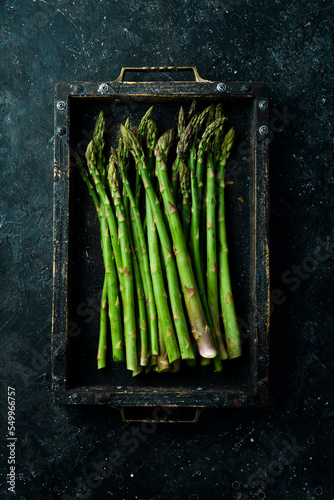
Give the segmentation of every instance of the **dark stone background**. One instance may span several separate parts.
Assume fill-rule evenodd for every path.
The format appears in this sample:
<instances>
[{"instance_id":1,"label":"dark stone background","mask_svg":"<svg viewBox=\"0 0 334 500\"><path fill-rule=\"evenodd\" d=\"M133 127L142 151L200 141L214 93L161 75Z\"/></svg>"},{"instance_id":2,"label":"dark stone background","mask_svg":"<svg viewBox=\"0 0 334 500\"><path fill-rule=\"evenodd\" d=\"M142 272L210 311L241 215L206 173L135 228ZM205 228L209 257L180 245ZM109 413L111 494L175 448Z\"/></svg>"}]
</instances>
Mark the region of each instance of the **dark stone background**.
<instances>
[{"instance_id":1,"label":"dark stone background","mask_svg":"<svg viewBox=\"0 0 334 500\"><path fill-rule=\"evenodd\" d=\"M1 260L1 414L7 415L6 395L8 385L16 388L17 473L16 490L18 499L88 498L105 499L239 499L333 499L333 430L332 383L333 365L333 183L333 2L322 0L301 2L233 0L155 1L3 0L0 7L1 25L0 49L1 81L0 97L1 135ZM271 87L272 142L271 147L271 280L275 295L271 320L271 405L268 409L215 411L205 411L197 425L161 425L156 428L121 423L118 412L105 408L63 408L52 405L50 366L52 260L53 102L55 82L76 80L101 81L116 79L123 65L180 65L195 64L203 78L215 80L268 81ZM5 446L6 429L2 430L1 498L7 498L8 450ZM108 458L104 481L95 477L102 461Z\"/></svg>"}]
</instances>

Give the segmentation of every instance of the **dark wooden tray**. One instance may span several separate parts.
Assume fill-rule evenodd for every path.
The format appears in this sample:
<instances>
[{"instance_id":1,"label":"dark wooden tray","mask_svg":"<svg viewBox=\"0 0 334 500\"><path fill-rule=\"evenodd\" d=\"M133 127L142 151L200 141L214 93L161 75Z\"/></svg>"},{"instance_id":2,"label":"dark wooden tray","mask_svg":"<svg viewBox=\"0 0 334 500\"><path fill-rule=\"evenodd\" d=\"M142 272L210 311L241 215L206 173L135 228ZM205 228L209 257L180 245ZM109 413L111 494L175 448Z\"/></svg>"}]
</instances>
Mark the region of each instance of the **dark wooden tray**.
<instances>
[{"instance_id":1,"label":"dark wooden tray","mask_svg":"<svg viewBox=\"0 0 334 500\"><path fill-rule=\"evenodd\" d=\"M54 259L52 361L54 402L58 404L103 404L115 407L140 407L163 406L204 408L202 407L266 406L268 398L269 259L268 250L268 109L269 89L266 83L230 82L211 82L199 78L196 68L124 68L116 81L95 83L85 82L58 83L56 87L55 109L54 210ZM96 367L96 355L99 327L99 305L104 272L100 240L99 225L93 204L72 158L71 150L78 149L83 151L91 138L95 121L100 110L104 111L107 123L106 143L114 146L120 124L129 116L132 123L137 124L150 105L154 104L154 119L162 131L175 124L180 105L189 106L193 98L197 99L199 108L221 101L230 126L236 129L236 146L227 167L228 186L227 191L228 235L232 285L241 330L243 355L238 359L226 362L222 373L214 373L212 366L194 369L185 366L177 373L142 375L133 378L124 366L110 362L105 370L98 371ZM124 75L128 70L147 73L160 71L173 72L177 76L187 70L193 71L196 81L156 81L124 82Z\"/></svg>"}]
</instances>

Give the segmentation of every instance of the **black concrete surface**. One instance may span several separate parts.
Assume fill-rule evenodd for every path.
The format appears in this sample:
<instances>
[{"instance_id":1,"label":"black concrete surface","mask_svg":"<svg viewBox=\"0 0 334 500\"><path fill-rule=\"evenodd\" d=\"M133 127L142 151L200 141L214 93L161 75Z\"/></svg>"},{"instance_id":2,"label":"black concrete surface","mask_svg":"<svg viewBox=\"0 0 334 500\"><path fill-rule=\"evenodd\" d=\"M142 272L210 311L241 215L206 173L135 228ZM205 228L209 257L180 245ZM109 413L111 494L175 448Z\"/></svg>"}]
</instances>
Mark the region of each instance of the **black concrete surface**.
<instances>
[{"instance_id":1,"label":"black concrete surface","mask_svg":"<svg viewBox=\"0 0 334 500\"><path fill-rule=\"evenodd\" d=\"M157 1L2 0L0 8L1 30L0 42L1 192L0 232L1 318L1 415L1 498L15 497L8 490L7 401L8 386L15 388L16 394L16 495L17 499L123 499L130 500L263 499L333 499L333 256L334 252L333 151L333 6L328 0L297 2L247 0ZM51 393L50 352L52 265L53 96L55 82L76 80L101 81L117 78L122 66L181 65L196 65L202 78L217 80L267 81L271 87L271 280L272 284L270 405L269 409L205 411L196 425L166 425L122 424L118 412L104 408L54 407Z\"/></svg>"}]
</instances>

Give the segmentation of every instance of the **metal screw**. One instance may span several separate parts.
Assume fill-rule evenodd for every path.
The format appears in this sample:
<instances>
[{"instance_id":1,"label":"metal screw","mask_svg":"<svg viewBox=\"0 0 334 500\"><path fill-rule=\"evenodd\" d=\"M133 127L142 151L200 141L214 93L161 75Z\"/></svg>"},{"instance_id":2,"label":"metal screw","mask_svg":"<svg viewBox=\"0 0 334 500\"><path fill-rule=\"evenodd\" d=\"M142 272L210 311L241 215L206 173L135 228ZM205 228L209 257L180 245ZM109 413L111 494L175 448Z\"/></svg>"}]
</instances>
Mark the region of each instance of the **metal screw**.
<instances>
[{"instance_id":1,"label":"metal screw","mask_svg":"<svg viewBox=\"0 0 334 500\"><path fill-rule=\"evenodd\" d=\"M108 91L108 87L109 88L107 83L101 83L98 89L99 94L100 93L104 93Z\"/></svg>"},{"instance_id":2,"label":"metal screw","mask_svg":"<svg viewBox=\"0 0 334 500\"><path fill-rule=\"evenodd\" d=\"M75 92L80 94L81 93L83 92L84 88L82 84L77 84L76 86L75 84L74 90Z\"/></svg>"},{"instance_id":3,"label":"metal screw","mask_svg":"<svg viewBox=\"0 0 334 500\"><path fill-rule=\"evenodd\" d=\"M58 101L57 104L57 109L61 111L66 109L66 105L65 101Z\"/></svg>"},{"instance_id":4,"label":"metal screw","mask_svg":"<svg viewBox=\"0 0 334 500\"><path fill-rule=\"evenodd\" d=\"M259 127L259 133L262 135L267 135L268 133L268 127L264 125L263 125Z\"/></svg>"},{"instance_id":5,"label":"metal screw","mask_svg":"<svg viewBox=\"0 0 334 500\"><path fill-rule=\"evenodd\" d=\"M80 402L81 398L79 394L76 393L72 395L72 400L76 403Z\"/></svg>"},{"instance_id":6,"label":"metal screw","mask_svg":"<svg viewBox=\"0 0 334 500\"><path fill-rule=\"evenodd\" d=\"M98 402L101 403L105 403L107 399L105 394L99 394L97 398Z\"/></svg>"},{"instance_id":7,"label":"metal screw","mask_svg":"<svg viewBox=\"0 0 334 500\"><path fill-rule=\"evenodd\" d=\"M263 354L261 354L258 359L259 359L260 364L261 363L264 363L268 361L268 359L267 355Z\"/></svg>"},{"instance_id":8,"label":"metal screw","mask_svg":"<svg viewBox=\"0 0 334 500\"><path fill-rule=\"evenodd\" d=\"M60 377L56 377L55 380L55 385L59 386L63 385L64 380Z\"/></svg>"},{"instance_id":9,"label":"metal screw","mask_svg":"<svg viewBox=\"0 0 334 500\"><path fill-rule=\"evenodd\" d=\"M251 90L251 85L249 84L245 84L242 86L242 90L248 92Z\"/></svg>"},{"instance_id":10,"label":"metal screw","mask_svg":"<svg viewBox=\"0 0 334 500\"><path fill-rule=\"evenodd\" d=\"M262 110L267 110L268 108L268 103L265 99L264 101L259 102L259 108Z\"/></svg>"},{"instance_id":11,"label":"metal screw","mask_svg":"<svg viewBox=\"0 0 334 500\"><path fill-rule=\"evenodd\" d=\"M60 126L57 128L57 132L59 136L64 136L66 133L66 127L64 126Z\"/></svg>"},{"instance_id":12,"label":"metal screw","mask_svg":"<svg viewBox=\"0 0 334 500\"><path fill-rule=\"evenodd\" d=\"M226 89L226 84L224 83L219 83L217 86L217 90L220 92L224 92Z\"/></svg>"}]
</instances>

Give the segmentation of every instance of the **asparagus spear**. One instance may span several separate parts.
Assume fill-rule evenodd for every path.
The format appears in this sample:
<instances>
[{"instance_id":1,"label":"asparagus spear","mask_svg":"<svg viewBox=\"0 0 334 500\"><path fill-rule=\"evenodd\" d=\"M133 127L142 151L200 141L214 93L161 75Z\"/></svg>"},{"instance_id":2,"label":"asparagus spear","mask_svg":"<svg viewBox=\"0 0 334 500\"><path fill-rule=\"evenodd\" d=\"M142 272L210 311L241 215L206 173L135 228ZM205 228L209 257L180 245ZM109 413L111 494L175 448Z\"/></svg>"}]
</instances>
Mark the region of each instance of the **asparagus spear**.
<instances>
[{"instance_id":1,"label":"asparagus spear","mask_svg":"<svg viewBox=\"0 0 334 500\"><path fill-rule=\"evenodd\" d=\"M174 327L170 314L167 293L166 293L163 279L159 251L159 243L152 209L149 205L146 215L147 215L147 225L148 245L150 261L150 270L151 272L155 299L158 315L158 322L160 327L160 331L167 351L169 363L171 363L180 358L180 354L175 334ZM158 365L159 363L159 356L158 358Z\"/></svg>"},{"instance_id":2,"label":"asparagus spear","mask_svg":"<svg viewBox=\"0 0 334 500\"><path fill-rule=\"evenodd\" d=\"M137 300L138 306L138 310L139 320L138 318L140 337L139 335L140 353L140 366L147 366L149 359L150 354L149 350L147 330L147 325L146 310L144 290L140 273L137 257L135 252L131 234L129 236L133 267L135 279Z\"/></svg>"},{"instance_id":3,"label":"asparagus spear","mask_svg":"<svg viewBox=\"0 0 334 500\"><path fill-rule=\"evenodd\" d=\"M196 121L196 116L192 118L192 119L182 133L178 142L176 150L176 158L174 162L172 167L171 180L171 188L175 198L178 192L179 172L179 166L180 162L184 159L187 152L189 148L191 143L191 139Z\"/></svg>"},{"instance_id":4,"label":"asparagus spear","mask_svg":"<svg viewBox=\"0 0 334 500\"><path fill-rule=\"evenodd\" d=\"M129 237L124 210L121 199L121 195L118 186L117 172L113 156L111 154L108 165L107 172L109 188L112 195L118 223L119 239L121 250L123 266L122 272L123 280L123 295L124 331L126 350L126 360L127 368L132 371L137 371L137 341L136 322L134 298L134 288L133 284L134 278L132 272L132 261Z\"/></svg>"},{"instance_id":5,"label":"asparagus spear","mask_svg":"<svg viewBox=\"0 0 334 500\"><path fill-rule=\"evenodd\" d=\"M166 349L162 332L161 324L159 323L158 329L159 337L159 343L160 353L157 357L157 363L158 371L159 373L168 371L172 370L168 359L168 355Z\"/></svg>"},{"instance_id":6,"label":"asparagus spear","mask_svg":"<svg viewBox=\"0 0 334 500\"><path fill-rule=\"evenodd\" d=\"M104 138L105 126L105 122L104 115L102 111L100 111L98 118L95 124L94 132L93 136L93 140L95 148L96 160L96 165L102 182L105 188L107 184L106 176L105 167L104 148L105 144Z\"/></svg>"},{"instance_id":7,"label":"asparagus spear","mask_svg":"<svg viewBox=\"0 0 334 500\"><path fill-rule=\"evenodd\" d=\"M151 208L147 193L145 194L146 204L147 233L151 272L158 315L158 327L160 354L157 359L159 371L170 369L169 362L171 363L180 358L180 354L175 335L173 322L170 315L169 309L168 298L165 290L163 274L163 269L161 265L159 247L159 240L154 219L154 214ZM152 174L153 168L155 162L154 151L157 139L157 128L155 123L150 119L147 124L147 131L146 135L147 151L146 163L149 174Z\"/></svg>"},{"instance_id":8,"label":"asparagus spear","mask_svg":"<svg viewBox=\"0 0 334 500\"><path fill-rule=\"evenodd\" d=\"M88 169L93 179L96 190L100 198L101 208L102 213L106 216L111 239L120 286L122 289L122 277L121 270L123 266L120 248L118 240L118 229L115 214L111 208L109 199L107 193L105 183L104 185L97 167L97 159L96 146L94 140L87 146L86 155ZM99 135L104 131L105 124L103 120L98 120L98 124L95 128L94 134ZM106 173L105 176L106 181Z\"/></svg>"},{"instance_id":9,"label":"asparagus spear","mask_svg":"<svg viewBox=\"0 0 334 500\"><path fill-rule=\"evenodd\" d=\"M213 323L211 317L205 292L204 279L200 249L200 233L199 229L200 225L200 209L198 197L198 187L196 181L196 136L205 118L206 114L210 111L211 107L208 107L200 116L197 122L198 129L196 128L190 153L191 188L192 210L190 240L190 250L194 267L197 284L203 307L206 318L214 339L215 345L218 351L217 355L214 359L215 371L218 372L222 370L222 364L220 358L224 359L227 357L226 352L224 357L221 356L221 352L219 348L219 343L216 338ZM201 366L205 362L201 359Z\"/></svg>"},{"instance_id":10,"label":"asparagus spear","mask_svg":"<svg viewBox=\"0 0 334 500\"><path fill-rule=\"evenodd\" d=\"M222 143L223 133L223 122L218 128L214 136L213 147L213 158L216 165L220 155L220 151ZM222 104L218 103L215 109L215 120L223 118L223 113Z\"/></svg>"},{"instance_id":11,"label":"asparagus spear","mask_svg":"<svg viewBox=\"0 0 334 500\"><path fill-rule=\"evenodd\" d=\"M207 164L207 188L206 211L206 224L207 266L207 295L209 308L217 340L220 357L227 360L227 355L220 327L219 318L218 282L217 271L216 228L216 195L215 191L216 167L213 155L213 152L221 134L222 122L220 126L217 130L213 148L209 150Z\"/></svg>"},{"instance_id":12,"label":"asparagus spear","mask_svg":"<svg viewBox=\"0 0 334 500\"><path fill-rule=\"evenodd\" d=\"M179 272L186 303L194 337L196 337L199 350L207 357L213 357L216 353L207 324L203 319L202 309L197 292L196 284L189 259L184 260L184 251L179 258L181 252L175 249L175 253L180 264ZM170 271L175 266L171 250L171 245L167 229L165 225L159 201L155 195L147 169L145 164L143 152L136 138L132 133L123 126L121 130L123 137L136 161L146 190L148 194L151 206L154 211L156 218L156 224L161 242L166 261L169 262L167 266L167 276L169 284L169 289L171 289ZM188 349L190 351L191 343L188 337L187 339ZM179 229L185 245L183 233ZM179 316L177 309L173 314Z\"/></svg>"},{"instance_id":13,"label":"asparagus spear","mask_svg":"<svg viewBox=\"0 0 334 500\"><path fill-rule=\"evenodd\" d=\"M186 122L184 109L181 105L179 112L178 119L178 129L177 134L178 138L180 138L186 126Z\"/></svg>"},{"instance_id":14,"label":"asparagus spear","mask_svg":"<svg viewBox=\"0 0 334 500\"><path fill-rule=\"evenodd\" d=\"M151 106L142 118L138 127L137 138L140 144L141 144L147 129L148 122L152 113L153 109L153 106ZM135 195L135 199L137 208L139 207L140 189L141 189L140 176L140 175L137 169L136 174Z\"/></svg>"},{"instance_id":15,"label":"asparagus spear","mask_svg":"<svg viewBox=\"0 0 334 500\"><path fill-rule=\"evenodd\" d=\"M87 164L91 175L94 181L97 192L100 197L100 203L101 211L103 216L101 226L101 237L103 253L108 289L109 315L110 319L113 357L114 361L124 361L124 355L122 329L122 325L120 311L120 304L117 287L117 276L114 261L112 257L112 248L110 240L109 231L113 226L111 220L114 215L111 209L109 200L102 185L95 161L94 142L90 141L86 151ZM115 258L116 260L116 255L119 250L118 245L118 241L113 245Z\"/></svg>"},{"instance_id":16,"label":"asparagus spear","mask_svg":"<svg viewBox=\"0 0 334 500\"><path fill-rule=\"evenodd\" d=\"M108 289L108 281L105 276L103 287L101 298L100 321L100 327L99 338L97 359L97 363L98 369L105 368L106 366L107 337L107 318L108 314L107 311Z\"/></svg>"},{"instance_id":17,"label":"asparagus spear","mask_svg":"<svg viewBox=\"0 0 334 500\"><path fill-rule=\"evenodd\" d=\"M106 271L101 299L100 324L100 330L97 359L98 369L104 368L106 364L107 334L107 324L106 319L107 305L106 296L109 302L108 314L110 323L113 352L113 357L114 361L124 361L124 355L123 344L120 344L120 337L122 337L122 326L120 312L120 303L117 290L115 285L117 282L117 275L109 239L109 233L105 214L101 208L98 196L89 179L88 174L83 166L78 154L75 153L77 164L82 177L88 189L95 206L100 223L101 241L105 269Z\"/></svg>"},{"instance_id":18,"label":"asparagus spear","mask_svg":"<svg viewBox=\"0 0 334 500\"><path fill-rule=\"evenodd\" d=\"M200 142L198 147L196 173L198 189L198 196L199 202L202 206L203 181L204 171L205 154L208 146L209 141L210 141L212 136L220 126L223 121L226 121L226 118L220 118L208 124L203 134Z\"/></svg>"},{"instance_id":19,"label":"asparagus spear","mask_svg":"<svg viewBox=\"0 0 334 500\"><path fill-rule=\"evenodd\" d=\"M191 208L191 201L190 178L190 172L189 165L181 159L179 166L180 189L182 196L182 210L181 214L183 230L186 240L188 240L189 232L190 228Z\"/></svg>"},{"instance_id":20,"label":"asparagus spear","mask_svg":"<svg viewBox=\"0 0 334 500\"><path fill-rule=\"evenodd\" d=\"M193 100L190 107L187 118L188 120L189 121L193 116L195 112L196 106L196 99L193 99Z\"/></svg>"},{"instance_id":21,"label":"asparagus spear","mask_svg":"<svg viewBox=\"0 0 334 500\"><path fill-rule=\"evenodd\" d=\"M146 302L148 310L148 322L151 346L151 355L154 356L159 355L158 330L156 308L154 297L152 281L150 272L146 241L141 220L129 182L122 164L120 162L119 167L122 178L123 185L130 203L131 217L131 225L134 243L137 256L146 299ZM113 149L111 151L115 158L117 156ZM133 135L128 129L122 126L126 130Z\"/></svg>"},{"instance_id":22,"label":"asparagus spear","mask_svg":"<svg viewBox=\"0 0 334 500\"><path fill-rule=\"evenodd\" d=\"M232 291L228 260L228 250L226 233L225 212L225 171L226 163L235 139L235 132L232 127L224 138L221 150L221 155L218 164L218 180L220 185L218 201L218 228L219 250L219 273L220 295L220 300L225 331L226 340L228 355L230 359L241 356L241 345L237 320Z\"/></svg>"},{"instance_id":23,"label":"asparagus spear","mask_svg":"<svg viewBox=\"0 0 334 500\"><path fill-rule=\"evenodd\" d=\"M157 127L154 121L150 119L149 119L147 123L146 139L147 153L147 167L151 173L154 163L154 150L157 140L158 136L158 132Z\"/></svg>"},{"instance_id":24,"label":"asparagus spear","mask_svg":"<svg viewBox=\"0 0 334 500\"><path fill-rule=\"evenodd\" d=\"M138 127L137 138L139 143L141 144L141 142L145 135L148 123L149 120L153 110L153 106L152 105L144 115L141 120Z\"/></svg>"},{"instance_id":25,"label":"asparagus spear","mask_svg":"<svg viewBox=\"0 0 334 500\"><path fill-rule=\"evenodd\" d=\"M145 295L143 286L139 267L132 236L132 233L129 229L129 240L132 259L133 270L135 278L136 291L138 308L138 325L140 334L137 338L137 349L140 354L140 366L147 366L149 362L149 356L150 356L148 343L146 310L145 299ZM122 137L120 137L117 154L119 165L122 165L121 169L127 171L129 162L128 153L127 149L124 146ZM131 218L128 200L123 184L123 204L127 222L130 228L129 222Z\"/></svg>"},{"instance_id":26,"label":"asparagus spear","mask_svg":"<svg viewBox=\"0 0 334 500\"><path fill-rule=\"evenodd\" d=\"M97 363L98 369L104 368L106 365L107 334L107 310L108 288L108 280L106 274L105 275L101 299L100 322L100 328L98 348L97 359ZM102 220L105 216L101 210L98 197L90 181L88 175L81 162L79 155L75 151L75 156L78 168L81 175L88 188L90 194L94 203L100 223L101 241L104 236L104 227ZM112 316L111 321L112 323Z\"/></svg>"},{"instance_id":27,"label":"asparagus spear","mask_svg":"<svg viewBox=\"0 0 334 500\"><path fill-rule=\"evenodd\" d=\"M177 272L175 264L172 266L169 265L170 255L161 246L162 255L164 260L165 268L162 268L164 277L167 277L170 301L173 313L173 318L181 353L182 359L193 360L196 358L192 347L189 346L188 326L182 303L182 299L179 293L179 286ZM148 173L153 184L153 170L151 166L151 163L148 158L147 168ZM152 211L148 195L146 193L146 211ZM164 222L168 224L166 218L163 213ZM158 187L158 194L159 192L159 184ZM154 165L155 163L155 156L154 158ZM153 214L155 218L154 211Z\"/></svg>"},{"instance_id":28,"label":"asparagus spear","mask_svg":"<svg viewBox=\"0 0 334 500\"><path fill-rule=\"evenodd\" d=\"M173 241L174 253L176 257L182 289L190 323L193 335L196 341L199 352L203 357L213 358L217 353L203 310L189 256L185 239L177 211L174 198L167 174L167 168L164 160L166 149L169 147L174 135L169 131L162 136L158 142L155 150L156 158L156 173L159 181L160 191L162 195ZM131 143L134 151L137 156L138 163L142 177L145 179L144 184L148 194L151 190L150 180L146 176L146 172L145 167L141 159L140 151L130 135ZM163 223L162 215L156 207L157 216L158 222L156 223L161 239L167 241L168 234L166 228ZM151 206L159 207L161 213L160 205L156 205L155 199L150 195Z\"/></svg>"},{"instance_id":29,"label":"asparagus spear","mask_svg":"<svg viewBox=\"0 0 334 500\"><path fill-rule=\"evenodd\" d=\"M178 337L182 359L194 359L194 354L191 346L191 342L188 336L186 326L186 321L184 315L181 298L179 294L179 287L176 267L172 252L172 247L158 198L155 193L151 183L151 179L144 160L144 154L136 138L132 132L124 127L120 127L125 142L136 162L142 177L145 189L148 196L151 208L154 214L155 223L157 227L162 249L167 277L174 322Z\"/></svg>"},{"instance_id":30,"label":"asparagus spear","mask_svg":"<svg viewBox=\"0 0 334 500\"><path fill-rule=\"evenodd\" d=\"M196 166L195 167L196 159L195 147L196 143L194 139L190 155L191 185L192 209L190 235L190 248L195 269L196 277L199 287L202 299L204 301L205 292L204 291L204 281L201 256L200 251L200 212L201 208L200 203L201 189L203 185L202 177L198 177L199 164L203 161L209 139L219 126L221 121L217 121L205 130L198 149ZM210 112L211 108L210 106L208 113ZM201 165L200 170L204 167Z\"/></svg>"},{"instance_id":31,"label":"asparagus spear","mask_svg":"<svg viewBox=\"0 0 334 500\"><path fill-rule=\"evenodd\" d=\"M105 123L104 115L101 110L94 129L93 140L95 147L96 164L103 185L106 186L106 177L105 166L104 149L105 143L104 139ZM99 345L97 359L98 357L98 368L106 367L105 360L105 355L107 347L107 322L104 320L107 313L107 306L108 288L110 289L108 285L109 278L105 276L101 300L100 325ZM103 220L101 220L101 232L108 234L108 229L107 224L105 219L105 215L103 215ZM118 295L109 297L109 300L113 302L116 298L116 307L120 309ZM113 264L112 275L116 283L117 277L115 268L115 264ZM113 321L113 314L109 312L109 316L111 319L111 325ZM102 243L102 249L105 248L104 243ZM113 253L111 258L114 259ZM110 251L109 247L106 251Z\"/></svg>"}]
</instances>

